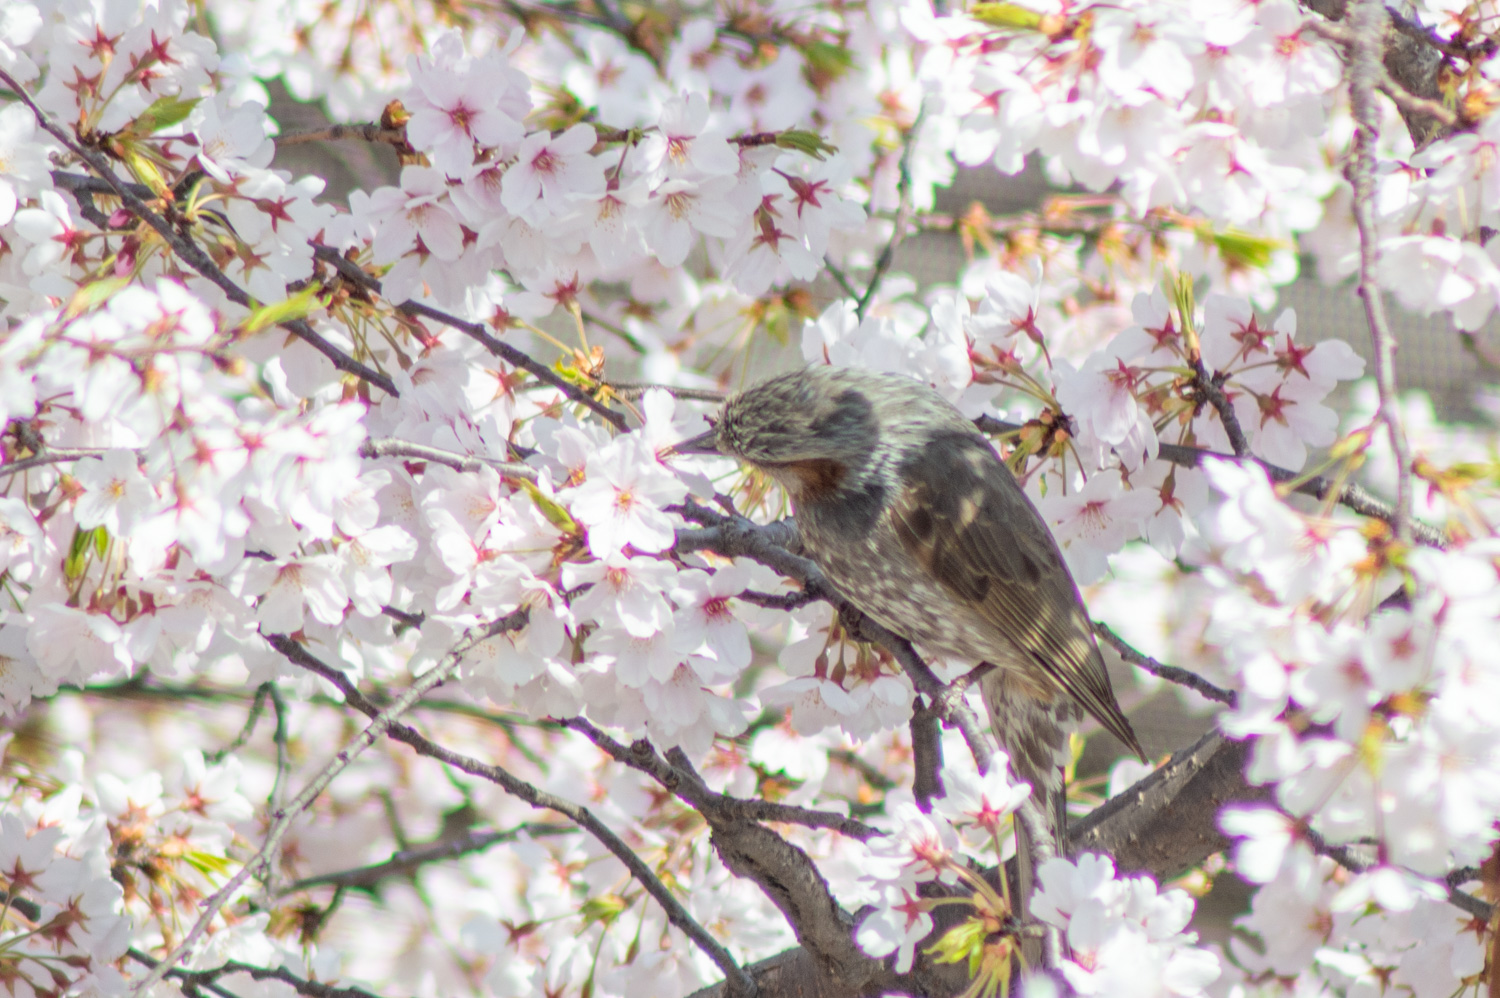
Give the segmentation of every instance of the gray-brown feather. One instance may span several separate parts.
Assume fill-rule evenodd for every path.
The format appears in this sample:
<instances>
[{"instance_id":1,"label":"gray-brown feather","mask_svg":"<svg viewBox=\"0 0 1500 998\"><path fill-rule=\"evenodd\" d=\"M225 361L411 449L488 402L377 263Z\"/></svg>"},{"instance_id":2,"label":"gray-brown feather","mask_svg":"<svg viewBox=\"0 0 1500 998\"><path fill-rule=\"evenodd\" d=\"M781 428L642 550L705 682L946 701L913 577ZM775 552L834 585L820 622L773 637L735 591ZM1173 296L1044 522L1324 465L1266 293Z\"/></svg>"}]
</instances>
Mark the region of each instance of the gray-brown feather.
<instances>
[{"instance_id":1,"label":"gray-brown feather","mask_svg":"<svg viewBox=\"0 0 1500 998\"><path fill-rule=\"evenodd\" d=\"M1085 710L1138 753L1135 736L1117 705L1080 598L1052 535L1009 471L968 419L928 386L900 376L817 366L767 381L727 401L715 431L720 450L753 463L778 479L791 494L804 546L833 584L862 611L936 655L996 665L982 687L993 728L1012 757L1018 777L1032 783L1050 816L1059 806L1068 732Z\"/></svg>"}]
</instances>

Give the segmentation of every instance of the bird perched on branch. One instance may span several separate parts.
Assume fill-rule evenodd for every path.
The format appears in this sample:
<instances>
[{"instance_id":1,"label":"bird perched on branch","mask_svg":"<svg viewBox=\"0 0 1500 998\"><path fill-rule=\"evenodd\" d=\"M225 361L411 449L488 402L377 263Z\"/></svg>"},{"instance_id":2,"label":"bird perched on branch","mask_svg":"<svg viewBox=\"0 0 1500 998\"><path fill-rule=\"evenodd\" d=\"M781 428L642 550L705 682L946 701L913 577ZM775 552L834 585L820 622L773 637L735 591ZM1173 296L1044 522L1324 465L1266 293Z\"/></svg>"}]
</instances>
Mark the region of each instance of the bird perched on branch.
<instances>
[{"instance_id":1,"label":"bird perched on branch","mask_svg":"<svg viewBox=\"0 0 1500 998\"><path fill-rule=\"evenodd\" d=\"M817 366L771 378L727 399L711 431L675 447L678 453L723 453L761 470L779 482L791 498L803 546L834 586L858 609L932 654L996 666L981 681L992 728L1009 753L1016 776L1030 783L1060 849L1065 846L1063 770L1069 733L1085 711L1144 760L1136 735L1118 705L1077 588L1048 528L1013 476L975 426L931 387L900 375Z\"/></svg>"}]
</instances>

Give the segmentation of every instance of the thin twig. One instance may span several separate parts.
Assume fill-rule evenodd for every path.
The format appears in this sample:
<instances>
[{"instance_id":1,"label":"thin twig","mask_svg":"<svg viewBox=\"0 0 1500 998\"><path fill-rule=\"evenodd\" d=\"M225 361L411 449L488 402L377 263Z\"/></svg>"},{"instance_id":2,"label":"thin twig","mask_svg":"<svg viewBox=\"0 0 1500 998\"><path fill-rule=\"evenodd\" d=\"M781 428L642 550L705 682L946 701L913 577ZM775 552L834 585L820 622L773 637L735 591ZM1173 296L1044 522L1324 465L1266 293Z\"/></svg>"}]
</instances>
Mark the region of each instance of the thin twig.
<instances>
[{"instance_id":1,"label":"thin twig","mask_svg":"<svg viewBox=\"0 0 1500 998\"><path fill-rule=\"evenodd\" d=\"M205 761L210 765L218 765L230 754L238 750L249 740L258 724L273 684L266 682L257 687L247 718L237 736L225 747L212 753L205 755Z\"/></svg>"},{"instance_id":2,"label":"thin twig","mask_svg":"<svg viewBox=\"0 0 1500 998\"><path fill-rule=\"evenodd\" d=\"M495 469L502 477L518 478L535 481L537 477L537 471L528 465L483 457L467 455L415 443L389 438L367 439L360 446L359 455L366 458L399 457L437 463L462 472L475 472L487 467Z\"/></svg>"},{"instance_id":3,"label":"thin twig","mask_svg":"<svg viewBox=\"0 0 1500 998\"><path fill-rule=\"evenodd\" d=\"M1017 838L1026 843L1030 851L1029 858L1034 877L1046 862L1057 856L1056 842L1035 796L1028 796L1015 811L1015 818L1025 830L1025 835ZM1061 937L1057 928L1044 922L1042 962L1045 968L1050 970L1058 966L1061 954ZM1028 912L1031 898L1023 898L1020 903L1022 912Z\"/></svg>"},{"instance_id":4,"label":"thin twig","mask_svg":"<svg viewBox=\"0 0 1500 998\"><path fill-rule=\"evenodd\" d=\"M632 400L639 398L649 391L657 389L663 390L674 398L715 403L720 403L725 399L726 393L717 389L698 388L643 382L625 382L611 381L604 384L621 398Z\"/></svg>"},{"instance_id":5,"label":"thin twig","mask_svg":"<svg viewBox=\"0 0 1500 998\"><path fill-rule=\"evenodd\" d=\"M278 148L320 141L356 140L364 142L399 146L408 144L405 130L400 128L383 128L379 123L354 123L350 124L335 124L284 133L272 138Z\"/></svg>"},{"instance_id":6,"label":"thin twig","mask_svg":"<svg viewBox=\"0 0 1500 998\"><path fill-rule=\"evenodd\" d=\"M220 288L229 300L248 309L255 309L256 303L247 293L225 275L197 243L179 234L168 220L148 207L129 185L117 178L107 160L97 152L80 145L66 129L56 123L7 72L0 70L0 80L7 84L28 107L40 125L89 166L108 184L127 210L148 224L187 265ZM361 378L393 396L399 396L392 381L385 375L355 360L335 347L313 329L304 319L279 322L280 327L294 334L325 355L338 369Z\"/></svg>"},{"instance_id":7,"label":"thin twig","mask_svg":"<svg viewBox=\"0 0 1500 998\"><path fill-rule=\"evenodd\" d=\"M855 289L843 269L836 265L830 256L825 255L824 261L824 267L833 278L848 299L852 301L858 302L861 296Z\"/></svg>"},{"instance_id":8,"label":"thin twig","mask_svg":"<svg viewBox=\"0 0 1500 998\"><path fill-rule=\"evenodd\" d=\"M0 466L0 476L6 476L42 466L93 457L102 457L108 453L107 449L99 448L48 448L40 454L1 465Z\"/></svg>"},{"instance_id":9,"label":"thin twig","mask_svg":"<svg viewBox=\"0 0 1500 998\"><path fill-rule=\"evenodd\" d=\"M1409 115L1427 116L1436 120L1446 127L1452 129L1460 124L1460 118L1452 111L1438 102L1412 94L1391 76L1382 65L1381 72L1380 91L1388 96L1399 109Z\"/></svg>"},{"instance_id":10,"label":"thin twig","mask_svg":"<svg viewBox=\"0 0 1500 998\"><path fill-rule=\"evenodd\" d=\"M1300 828L1300 833L1315 853L1326 856L1351 872L1358 874L1374 869L1378 864L1360 857L1351 846L1330 843L1318 832L1304 824ZM1477 919L1488 924L1496 915L1495 906L1459 889L1458 885L1466 881L1460 879L1455 881L1454 874L1464 871L1453 871L1444 881L1449 903Z\"/></svg>"},{"instance_id":11,"label":"thin twig","mask_svg":"<svg viewBox=\"0 0 1500 998\"><path fill-rule=\"evenodd\" d=\"M1232 691L1220 688L1190 670L1164 664L1132 647L1103 621L1093 621L1093 629L1098 638L1115 649L1124 660L1164 680L1189 688L1206 699L1235 707L1237 703L1237 695Z\"/></svg>"},{"instance_id":12,"label":"thin twig","mask_svg":"<svg viewBox=\"0 0 1500 998\"><path fill-rule=\"evenodd\" d=\"M1193 361L1195 376L1194 387L1209 403L1219 416L1232 449L1237 456L1247 456L1250 452L1250 445L1231 403L1222 388L1209 373L1201 357L1195 357Z\"/></svg>"},{"instance_id":13,"label":"thin twig","mask_svg":"<svg viewBox=\"0 0 1500 998\"><path fill-rule=\"evenodd\" d=\"M857 299L856 316L862 319L893 260L895 251L903 237L913 208L912 201L913 180L911 166L911 156L925 118L926 109L925 99L905 136L898 164L898 177L897 181L898 207L891 234L876 261L864 294Z\"/></svg>"},{"instance_id":14,"label":"thin twig","mask_svg":"<svg viewBox=\"0 0 1500 998\"><path fill-rule=\"evenodd\" d=\"M670 923L681 931L711 959L744 996L756 993L754 981L719 942L693 918L644 861L621 839L588 809L541 790L496 765L487 764L452 751L429 740L409 728L398 726L392 729L392 734L419 752L467 773L490 781L535 807L553 810L563 815L591 834L624 864L631 874L663 908Z\"/></svg>"},{"instance_id":15,"label":"thin twig","mask_svg":"<svg viewBox=\"0 0 1500 998\"><path fill-rule=\"evenodd\" d=\"M1305 476L1254 457L1242 458L1205 449L1163 442L1159 446L1159 458L1184 467L1197 467L1208 460L1240 461L1253 459L1276 483L1295 483L1293 491L1323 500L1333 497L1333 501L1360 515L1390 523L1395 519L1392 507L1356 484L1339 485L1330 479L1319 476ZM1428 524L1413 519L1411 526L1415 538L1420 544L1440 548L1446 547L1446 539L1442 531ZM975 424L982 432L994 434L1011 433L1024 428L1022 424L997 419L987 414L975 418Z\"/></svg>"},{"instance_id":16,"label":"thin twig","mask_svg":"<svg viewBox=\"0 0 1500 998\"><path fill-rule=\"evenodd\" d=\"M528 822L509 829L472 830L459 837L419 845L393 853L390 858L382 862L335 872L311 876L297 881L278 892L282 896L316 887L367 888L393 877L409 875L423 865L483 851L497 844L513 841L524 835L533 838L565 834L577 834L577 826Z\"/></svg>"},{"instance_id":17,"label":"thin twig","mask_svg":"<svg viewBox=\"0 0 1500 998\"><path fill-rule=\"evenodd\" d=\"M755 799L738 798L714 791L663 759L648 740L640 739L627 748L584 718L576 717L561 722L567 727L582 734L613 759L650 776L707 817L713 811L718 820L748 820L800 825L805 827L827 829L864 841L882 834L872 826L836 812L816 810Z\"/></svg>"},{"instance_id":18,"label":"thin twig","mask_svg":"<svg viewBox=\"0 0 1500 998\"><path fill-rule=\"evenodd\" d=\"M167 970L166 975L184 982L184 990L190 992L196 988L204 988L227 998L234 998L233 994L224 990L216 984L217 978L230 974L243 973L257 981L277 980L290 986L300 994L315 998L378 998L372 993L356 987L336 987L300 977L283 968L269 968L231 960L215 968L194 971L178 968ZM133 959L155 970L163 966L164 961L157 961L133 947L126 953Z\"/></svg>"},{"instance_id":19,"label":"thin twig","mask_svg":"<svg viewBox=\"0 0 1500 998\"><path fill-rule=\"evenodd\" d=\"M272 812L273 822L256 853L224 885L202 904L201 914L192 927L166 959L133 988L135 994L144 994L188 954L220 911L254 873L268 866L294 821L306 810L338 775L391 728L393 721L452 673L464 653L480 642L503 632L523 626L527 618L526 609L522 608L485 626L470 629L450 650L441 662L423 674L387 708L371 715L371 723L340 750L289 804ZM266 636L273 645L294 643L284 636Z\"/></svg>"},{"instance_id":20,"label":"thin twig","mask_svg":"<svg viewBox=\"0 0 1500 998\"><path fill-rule=\"evenodd\" d=\"M563 815L591 834L623 863L632 875L663 908L670 922L702 949L744 996L753 995L756 990L753 980L714 937L698 924L670 891L630 847L588 809L541 790L496 765L484 763L441 746L405 724L387 724L387 736L408 745L419 753L496 784L536 808L552 810ZM366 698L346 676L317 659L299 645L283 638L268 640L292 661L335 683L350 705L374 719L388 714Z\"/></svg>"},{"instance_id":21,"label":"thin twig","mask_svg":"<svg viewBox=\"0 0 1500 998\"><path fill-rule=\"evenodd\" d=\"M1395 366L1396 343L1388 325L1377 277L1380 252L1373 208L1379 117L1374 91L1382 76L1383 34L1387 18L1382 0L1354 0L1348 21L1348 74L1351 109L1356 124L1350 173L1352 208L1360 240L1359 287L1372 344L1373 364L1379 399L1377 418L1385 425L1397 467L1396 496L1391 526L1401 544L1410 544L1412 511L1411 455L1402 423L1396 391Z\"/></svg>"},{"instance_id":22,"label":"thin twig","mask_svg":"<svg viewBox=\"0 0 1500 998\"><path fill-rule=\"evenodd\" d=\"M607 407L582 390L564 380L548 367L516 348L494 337L482 325L466 321L437 308L413 300L393 304L398 311L431 319L458 330L478 342L491 352L513 366L527 371L539 380L560 391L574 401L590 409L620 430L628 428L624 415ZM345 259L338 250L330 246L313 243L315 257L334 266L343 275L374 294L382 294L382 283Z\"/></svg>"}]
</instances>

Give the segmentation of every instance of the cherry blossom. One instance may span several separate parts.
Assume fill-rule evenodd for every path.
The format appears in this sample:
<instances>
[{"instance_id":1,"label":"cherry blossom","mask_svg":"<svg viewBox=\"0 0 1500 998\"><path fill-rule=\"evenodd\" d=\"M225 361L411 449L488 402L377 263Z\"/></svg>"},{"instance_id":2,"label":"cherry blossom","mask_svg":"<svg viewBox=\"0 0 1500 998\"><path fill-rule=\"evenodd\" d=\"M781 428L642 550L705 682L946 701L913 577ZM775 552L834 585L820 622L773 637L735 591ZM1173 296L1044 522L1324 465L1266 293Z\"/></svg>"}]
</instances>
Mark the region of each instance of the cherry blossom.
<instances>
[{"instance_id":1,"label":"cherry blossom","mask_svg":"<svg viewBox=\"0 0 1500 998\"><path fill-rule=\"evenodd\" d=\"M1358 342L1312 341L1275 297L1305 259L1328 281L1360 275L1413 311L1477 330L1500 302L1500 194L1487 5L1419 4L1392 38L1442 63L1443 108L1411 105L1394 79L1370 96L1379 129L1357 120L1341 23L1288 2L929 4L557 7L124 0L42 5L19 0L0 9L0 68L87 157L64 149L23 100L0 106L0 710L17 721L0 738L0 975L17 993L124 994L159 961L212 974L227 959L369 994L687 994L725 977L708 937L744 968L795 945L807 926L732 860L727 834L748 829L805 860L862 956L923 974L950 955L972 994L1008 988L1025 940L1050 927L1064 940L1053 968L1026 967L1023 994L1478 993L1493 921L1474 916L1500 825L1494 490L1488 425L1445 425L1421 399L1396 399L1416 461L1401 469L1376 418L1391 410L1365 386L1340 420L1337 386L1365 375ZM1090 608L1134 645L1234 694L1182 699L1245 752L1248 794L1215 818L1233 846L1183 881L1203 885L1226 862L1253 892L1225 949L1199 945L1189 897L1090 854L1042 863L1034 898L1007 897L973 871L1005 861L1027 789L951 726L940 729L942 794L922 798L932 680L891 648L863 641L794 545L789 499L763 474L669 450L705 429L718 395L799 361L896 372L933 386L989 437L1054 532ZM1025 210L953 198L957 164L1014 173L1030 163L1055 189ZM268 79L327 110L335 131L272 136ZM317 166L369 140L400 181L371 191ZM714 815L701 791L818 814L810 823ZM923 272L902 249L947 232L961 249L945 273ZM1367 151L1375 177L1363 247L1349 181ZM1151 767L1101 758L1118 809ZM225 972L195 985L251 996L288 985ZM1115 676L1127 705L1163 680ZM1408 473L1413 515L1381 511ZM427 681L437 683L401 717L379 716ZM960 931L929 939L939 901ZM1340 488L1357 482L1376 499L1339 504ZM615 836L563 817L576 804Z\"/></svg>"}]
</instances>

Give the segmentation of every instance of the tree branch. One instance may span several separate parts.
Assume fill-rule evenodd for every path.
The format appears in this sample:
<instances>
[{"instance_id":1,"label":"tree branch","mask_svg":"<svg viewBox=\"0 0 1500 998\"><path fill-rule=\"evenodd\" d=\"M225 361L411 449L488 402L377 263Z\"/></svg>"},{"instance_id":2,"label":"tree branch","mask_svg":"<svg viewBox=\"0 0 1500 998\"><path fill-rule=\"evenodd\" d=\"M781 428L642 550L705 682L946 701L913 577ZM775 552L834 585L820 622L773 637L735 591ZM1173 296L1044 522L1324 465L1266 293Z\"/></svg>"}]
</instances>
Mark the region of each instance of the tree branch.
<instances>
[{"instance_id":1,"label":"tree branch","mask_svg":"<svg viewBox=\"0 0 1500 998\"><path fill-rule=\"evenodd\" d=\"M469 322L436 308L411 300L392 304L397 310L409 315L425 317L453 328L477 341L493 354L515 367L525 370L544 383L556 389L574 401L585 406L621 431L627 428L626 416L604 405L585 392L561 378L548 366L537 361L522 351L493 336L479 324ZM349 262L336 248L320 244L312 244L315 256L335 267L343 276L375 294L383 294L381 281Z\"/></svg>"},{"instance_id":2,"label":"tree branch","mask_svg":"<svg viewBox=\"0 0 1500 998\"><path fill-rule=\"evenodd\" d=\"M248 294L224 274L203 249L191 239L179 234L168 220L150 208L135 192L134 185L119 180L103 156L78 144L67 130L53 122L12 77L0 69L0 81L4 81L30 109L41 127L91 167L131 213L155 230L174 253L196 272L220 288L229 300L247 309L254 309L257 305ZM330 360L337 369L361 378L393 396L400 396L390 378L345 354L314 330L305 319L281 321L278 326L299 337Z\"/></svg>"},{"instance_id":3,"label":"tree branch","mask_svg":"<svg viewBox=\"0 0 1500 998\"><path fill-rule=\"evenodd\" d=\"M365 142L401 146L408 144L405 130L401 128L384 128L378 123L353 123L349 124L334 124L284 133L272 138L278 148L320 141L356 140Z\"/></svg>"},{"instance_id":4,"label":"tree branch","mask_svg":"<svg viewBox=\"0 0 1500 998\"><path fill-rule=\"evenodd\" d=\"M452 647L443 660L423 674L387 708L370 713L371 723L334 756L288 805L272 812L273 821L259 849L223 886L204 902L202 913L189 931L163 962L133 987L135 994L144 994L183 959L207 930L214 917L255 872L269 865L274 854L296 818L312 804L333 779L384 734L390 731L395 720L430 690L441 683L457 666L463 654L481 641L525 624L528 612L523 608L485 626L472 628ZM298 646L283 634L266 637L279 650L286 645Z\"/></svg>"},{"instance_id":5,"label":"tree branch","mask_svg":"<svg viewBox=\"0 0 1500 998\"><path fill-rule=\"evenodd\" d=\"M1193 364L1195 378L1193 384L1195 388L1209 403L1218 414L1235 455L1243 457L1250 454L1250 445L1232 405L1222 388L1209 373L1201 357L1194 357Z\"/></svg>"},{"instance_id":6,"label":"tree branch","mask_svg":"<svg viewBox=\"0 0 1500 998\"><path fill-rule=\"evenodd\" d=\"M1206 699L1234 707L1238 701L1235 692L1220 688L1190 670L1164 664L1132 647L1104 622L1094 621L1092 626L1097 637L1116 650L1123 660L1167 681L1189 688Z\"/></svg>"},{"instance_id":7,"label":"tree branch","mask_svg":"<svg viewBox=\"0 0 1500 998\"><path fill-rule=\"evenodd\" d=\"M533 838L576 833L577 827L539 823L524 823L513 828L501 830L492 829L472 830L461 836L427 843L393 853L390 858L382 862L301 879L279 891L281 896L321 886L332 886L342 888L370 888L389 878L408 876L424 865L483 851L497 844L514 841L524 835Z\"/></svg>"},{"instance_id":8,"label":"tree branch","mask_svg":"<svg viewBox=\"0 0 1500 998\"><path fill-rule=\"evenodd\" d=\"M738 798L712 791L692 769L663 759L648 740L640 739L627 748L584 717L576 717L560 722L566 727L583 735L614 760L646 774L707 817L711 810L719 820L745 820L791 824L830 830L863 841L882 834L871 826L842 814L753 799Z\"/></svg>"},{"instance_id":9,"label":"tree branch","mask_svg":"<svg viewBox=\"0 0 1500 998\"><path fill-rule=\"evenodd\" d=\"M856 303L856 316L862 319L893 260L895 250L904 236L908 221L913 209L911 193L913 185L911 166L912 152L924 121L926 112L925 99L903 140L902 150L898 162L898 208L891 235L875 262L870 279L863 294Z\"/></svg>"},{"instance_id":10,"label":"tree branch","mask_svg":"<svg viewBox=\"0 0 1500 998\"><path fill-rule=\"evenodd\" d=\"M375 439L367 438L361 445L359 451L360 456L370 459L386 457L398 457L437 463L461 472L474 472L486 467L495 469L502 477L517 478L536 481L537 471L528 465L463 454L390 438Z\"/></svg>"},{"instance_id":11,"label":"tree branch","mask_svg":"<svg viewBox=\"0 0 1500 998\"><path fill-rule=\"evenodd\" d=\"M497 765L489 764L442 747L406 724L388 724L387 735L424 755L497 785L536 808L552 810L570 819L608 849L664 910L669 921L707 954L733 984L732 995L753 996L756 992L755 982L712 935L697 923L665 885L634 851L588 809L539 789ZM337 683L350 705L374 719L383 713L344 676L286 639L271 642L291 660ZM525 623L525 610L510 614Z\"/></svg>"},{"instance_id":12,"label":"tree branch","mask_svg":"<svg viewBox=\"0 0 1500 998\"><path fill-rule=\"evenodd\" d=\"M1391 524L1395 517L1393 508L1358 485L1350 484L1340 485L1322 476L1306 476L1253 457L1241 458L1204 449L1163 442L1158 449L1160 458L1185 467L1197 467L1209 459L1232 461L1253 460L1277 483L1295 483L1292 491L1322 500L1332 500L1356 513ZM1414 538L1420 544L1440 548L1446 547L1446 539L1439 529L1418 521L1412 521L1411 527ZM984 433L1010 433L1023 429L1023 425L982 415L975 419L976 426Z\"/></svg>"},{"instance_id":13,"label":"tree branch","mask_svg":"<svg viewBox=\"0 0 1500 998\"><path fill-rule=\"evenodd\" d=\"M1362 300L1372 344L1373 362L1379 398L1378 419L1385 425L1397 467L1396 500L1390 525L1401 544L1411 543L1412 495L1411 471L1412 460L1401 419L1395 381L1395 341L1389 327L1377 278L1379 247L1373 208L1379 117L1374 94L1382 73L1381 61L1387 16L1381 0L1353 0L1347 47L1351 110L1356 123L1350 177L1353 192L1352 208L1359 236L1359 294Z\"/></svg>"}]
</instances>

